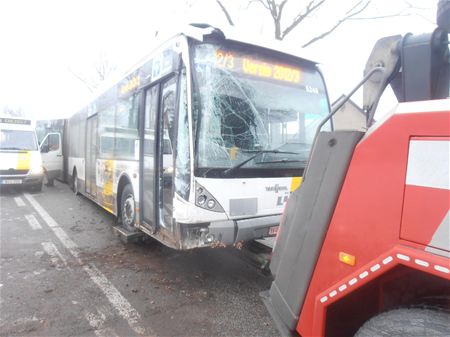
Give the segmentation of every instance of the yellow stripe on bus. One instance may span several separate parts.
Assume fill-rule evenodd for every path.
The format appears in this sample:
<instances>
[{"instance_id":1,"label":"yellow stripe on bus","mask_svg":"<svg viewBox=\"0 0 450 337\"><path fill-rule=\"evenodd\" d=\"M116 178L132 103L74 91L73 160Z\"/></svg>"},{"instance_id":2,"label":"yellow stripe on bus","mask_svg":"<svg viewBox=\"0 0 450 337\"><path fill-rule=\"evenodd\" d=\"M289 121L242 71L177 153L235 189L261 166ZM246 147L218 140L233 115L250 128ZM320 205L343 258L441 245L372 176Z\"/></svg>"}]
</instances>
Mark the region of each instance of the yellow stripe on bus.
<instances>
[{"instance_id":1,"label":"yellow stripe on bus","mask_svg":"<svg viewBox=\"0 0 450 337\"><path fill-rule=\"evenodd\" d=\"M106 196L111 197L113 194L113 179L115 168L115 162L112 160L106 160L105 163L105 167L104 178L105 182L104 185L103 192Z\"/></svg>"},{"instance_id":2,"label":"yellow stripe on bus","mask_svg":"<svg viewBox=\"0 0 450 337\"><path fill-rule=\"evenodd\" d=\"M299 185L300 187L302 181L302 177L293 177L292 180L290 190L290 192L292 192L299 188Z\"/></svg>"},{"instance_id":3,"label":"yellow stripe on bus","mask_svg":"<svg viewBox=\"0 0 450 337\"><path fill-rule=\"evenodd\" d=\"M28 152L22 152L24 153L19 153L18 156L17 170L29 170L30 168L30 153Z\"/></svg>"}]
</instances>

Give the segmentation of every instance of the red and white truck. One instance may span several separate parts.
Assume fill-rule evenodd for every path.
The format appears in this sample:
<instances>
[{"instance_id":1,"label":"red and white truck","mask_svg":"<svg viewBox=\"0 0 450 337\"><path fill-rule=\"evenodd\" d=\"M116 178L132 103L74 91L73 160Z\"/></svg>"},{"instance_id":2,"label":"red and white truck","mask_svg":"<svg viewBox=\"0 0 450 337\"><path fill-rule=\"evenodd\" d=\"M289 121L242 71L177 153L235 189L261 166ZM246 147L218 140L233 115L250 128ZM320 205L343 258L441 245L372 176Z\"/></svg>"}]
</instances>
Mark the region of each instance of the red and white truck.
<instances>
[{"instance_id":1,"label":"red and white truck","mask_svg":"<svg viewBox=\"0 0 450 337\"><path fill-rule=\"evenodd\" d=\"M450 336L450 182L449 169L450 143L449 54L448 37L450 20L449 13L449 1L441 1L440 26L433 33L417 36L408 35L384 38L377 43L367 64L364 83L364 110L367 115L367 132L349 131L318 132L302 186L289 197L273 253L271 267L274 278L271 288L264 296L264 300L281 333L285 335L318 336ZM380 121L373 123L373 117L380 97L387 84L392 84L400 103Z\"/></svg>"}]
</instances>

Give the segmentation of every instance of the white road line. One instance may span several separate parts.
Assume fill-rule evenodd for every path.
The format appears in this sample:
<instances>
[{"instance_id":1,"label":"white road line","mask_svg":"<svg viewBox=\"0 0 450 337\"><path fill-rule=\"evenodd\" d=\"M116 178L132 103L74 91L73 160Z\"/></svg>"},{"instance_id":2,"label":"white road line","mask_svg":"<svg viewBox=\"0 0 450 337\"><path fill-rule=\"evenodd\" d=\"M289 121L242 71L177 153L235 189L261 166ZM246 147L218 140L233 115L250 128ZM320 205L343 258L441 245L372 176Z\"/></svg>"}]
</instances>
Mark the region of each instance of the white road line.
<instances>
[{"instance_id":1,"label":"white road line","mask_svg":"<svg viewBox=\"0 0 450 337\"><path fill-rule=\"evenodd\" d=\"M84 265L83 268L90 277L93 282L99 287L113 306L118 312L128 323L131 329L133 329L137 334L141 335L145 334L145 330L138 324L141 319L140 314L134 309L128 301L106 277L105 275L92 264L88 265ZM25 197L40 215L62 243L82 266L85 263L79 258L80 248L75 244L58 224L34 198L34 197L26 192Z\"/></svg>"},{"instance_id":2,"label":"white road line","mask_svg":"<svg viewBox=\"0 0 450 337\"><path fill-rule=\"evenodd\" d=\"M59 268L62 268L61 261L63 262L64 266L68 267L67 266L67 262L66 260L58 250L56 246L51 242L42 242L41 245L42 245L44 250L50 257L53 264L54 265Z\"/></svg>"},{"instance_id":3,"label":"white road line","mask_svg":"<svg viewBox=\"0 0 450 337\"><path fill-rule=\"evenodd\" d=\"M42 228L38 221L35 217L36 216L29 214L31 215L25 215L25 217L29 224L33 231L34 230L38 230L42 229Z\"/></svg>"},{"instance_id":4,"label":"white road line","mask_svg":"<svg viewBox=\"0 0 450 337\"><path fill-rule=\"evenodd\" d=\"M83 269L88 273L90 277L98 286L101 289L108 299L123 318L126 319L130 326L136 333L140 334L144 334L144 328L140 327L138 323L141 318L140 314L136 311L121 293L115 288L101 271L96 268L93 264L83 266Z\"/></svg>"},{"instance_id":5,"label":"white road line","mask_svg":"<svg viewBox=\"0 0 450 337\"><path fill-rule=\"evenodd\" d=\"M85 316L91 327L95 329L94 331L97 337L119 337L112 328L103 328L106 319L106 315L98 310L99 314L97 315L89 312L85 314Z\"/></svg>"},{"instance_id":6,"label":"white road line","mask_svg":"<svg viewBox=\"0 0 450 337\"><path fill-rule=\"evenodd\" d=\"M19 197L15 197L14 199L17 205L17 206L21 207L25 206L25 204L23 200L21 200L23 199Z\"/></svg>"}]
</instances>

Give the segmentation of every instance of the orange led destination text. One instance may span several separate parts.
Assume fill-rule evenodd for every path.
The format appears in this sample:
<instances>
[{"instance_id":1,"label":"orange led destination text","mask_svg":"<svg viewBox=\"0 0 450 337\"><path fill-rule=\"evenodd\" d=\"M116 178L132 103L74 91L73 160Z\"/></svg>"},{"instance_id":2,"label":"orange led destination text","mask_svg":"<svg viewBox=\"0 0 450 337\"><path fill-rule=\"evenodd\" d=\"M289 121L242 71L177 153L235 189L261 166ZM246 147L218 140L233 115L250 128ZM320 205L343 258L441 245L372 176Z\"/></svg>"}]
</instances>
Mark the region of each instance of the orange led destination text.
<instances>
[{"instance_id":1,"label":"orange led destination text","mask_svg":"<svg viewBox=\"0 0 450 337\"><path fill-rule=\"evenodd\" d=\"M241 60L238 56L237 59L232 53L224 51L216 51L216 66L232 70L239 70L246 74L254 76L272 79L296 84L300 83L301 73L299 69L277 64L273 64L248 57L243 57ZM241 69L236 69L236 64L241 62Z\"/></svg>"}]
</instances>

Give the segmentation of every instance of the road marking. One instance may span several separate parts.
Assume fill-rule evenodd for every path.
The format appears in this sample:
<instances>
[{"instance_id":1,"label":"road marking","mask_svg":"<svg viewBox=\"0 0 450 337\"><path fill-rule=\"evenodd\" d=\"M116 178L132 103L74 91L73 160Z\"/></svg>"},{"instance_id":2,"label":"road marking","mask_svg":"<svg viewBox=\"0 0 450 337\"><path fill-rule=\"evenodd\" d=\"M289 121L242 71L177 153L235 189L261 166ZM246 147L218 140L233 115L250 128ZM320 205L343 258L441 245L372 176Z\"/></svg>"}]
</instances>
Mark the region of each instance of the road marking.
<instances>
[{"instance_id":1,"label":"road marking","mask_svg":"<svg viewBox=\"0 0 450 337\"><path fill-rule=\"evenodd\" d=\"M38 221L35 217L36 216L29 214L31 215L25 215L25 217L29 224L33 231L34 230L38 230L42 229L42 228Z\"/></svg>"},{"instance_id":2,"label":"road marking","mask_svg":"<svg viewBox=\"0 0 450 337\"><path fill-rule=\"evenodd\" d=\"M101 271L97 269L95 265L90 264L82 267L88 273L90 277L98 286L103 292L119 313L124 319L126 319L130 326L136 333L140 334L144 334L144 329L137 324L141 318L140 314L136 311L121 293L110 282L106 277Z\"/></svg>"},{"instance_id":3,"label":"road marking","mask_svg":"<svg viewBox=\"0 0 450 337\"><path fill-rule=\"evenodd\" d=\"M61 260L65 266L67 267L67 262L66 260L58 250L56 246L51 242L42 242L41 245L42 245L44 250L50 257L53 265L54 265L59 268L63 267L60 262Z\"/></svg>"},{"instance_id":4,"label":"road marking","mask_svg":"<svg viewBox=\"0 0 450 337\"><path fill-rule=\"evenodd\" d=\"M35 199L32 195L26 193L25 197L39 214L58 238L64 246L68 249L71 254L83 268L92 280L101 290L119 314L121 316L127 321L130 328L134 330L137 334L141 335L145 334L145 330L138 324L141 319L140 314L136 311L128 301L106 277L101 271L96 268L94 264L85 265L80 258L80 249L69 237L59 225Z\"/></svg>"},{"instance_id":5,"label":"road marking","mask_svg":"<svg viewBox=\"0 0 450 337\"><path fill-rule=\"evenodd\" d=\"M106 320L106 316L102 311L101 313L98 309L96 310L100 313L97 315L89 312L85 314L85 316L89 323L91 327L95 329L94 331L97 337L107 337L111 336L115 337L119 337L112 328L103 328L103 326Z\"/></svg>"},{"instance_id":6,"label":"road marking","mask_svg":"<svg viewBox=\"0 0 450 337\"><path fill-rule=\"evenodd\" d=\"M19 197L15 197L14 199L17 205L17 206L21 207L25 206L25 204L23 200L21 200L23 199Z\"/></svg>"}]
</instances>

